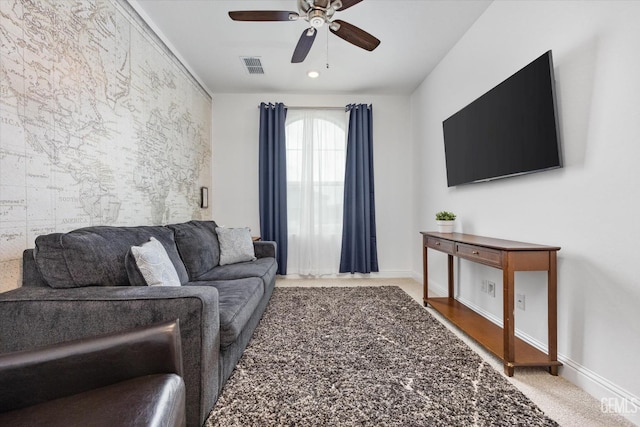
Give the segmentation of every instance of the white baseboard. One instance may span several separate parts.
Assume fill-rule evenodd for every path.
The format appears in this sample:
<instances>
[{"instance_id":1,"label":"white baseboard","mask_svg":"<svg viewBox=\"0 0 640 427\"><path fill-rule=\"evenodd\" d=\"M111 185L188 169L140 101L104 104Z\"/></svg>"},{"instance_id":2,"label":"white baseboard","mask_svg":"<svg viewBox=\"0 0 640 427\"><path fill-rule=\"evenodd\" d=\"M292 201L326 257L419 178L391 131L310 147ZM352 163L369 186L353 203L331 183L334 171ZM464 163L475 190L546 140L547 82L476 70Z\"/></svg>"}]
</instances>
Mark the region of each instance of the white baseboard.
<instances>
[{"instance_id":1,"label":"white baseboard","mask_svg":"<svg viewBox=\"0 0 640 427\"><path fill-rule=\"evenodd\" d=\"M564 364L559 369L559 375L572 383L600 401L602 411L620 414L633 423L640 426L640 398L566 356L559 353L558 360ZM458 297L459 301L502 328L503 320L477 306L471 301ZM515 334L519 338L538 349L546 353L548 348L547 344L540 341L521 331L516 329ZM444 295L448 292L446 288L436 283L429 282L429 290L438 295Z\"/></svg>"},{"instance_id":2,"label":"white baseboard","mask_svg":"<svg viewBox=\"0 0 640 427\"><path fill-rule=\"evenodd\" d=\"M558 370L560 375L586 392L595 398L600 401L600 409L605 412L617 413L636 425L640 426L640 398L613 383L600 375L565 356L559 354L558 358L565 365Z\"/></svg>"},{"instance_id":3,"label":"white baseboard","mask_svg":"<svg viewBox=\"0 0 640 427\"><path fill-rule=\"evenodd\" d=\"M382 279L405 278L415 278L410 270L402 271L389 271L376 272L367 274L357 273L353 274L347 273L333 274L317 276L309 276L294 274L289 274L282 276L278 276L278 279L306 279L315 277L325 279Z\"/></svg>"},{"instance_id":4,"label":"white baseboard","mask_svg":"<svg viewBox=\"0 0 640 427\"><path fill-rule=\"evenodd\" d=\"M412 271L411 273L410 271L410 276L415 280L420 283L423 283L423 276ZM430 285L431 287L431 284Z\"/></svg>"}]
</instances>

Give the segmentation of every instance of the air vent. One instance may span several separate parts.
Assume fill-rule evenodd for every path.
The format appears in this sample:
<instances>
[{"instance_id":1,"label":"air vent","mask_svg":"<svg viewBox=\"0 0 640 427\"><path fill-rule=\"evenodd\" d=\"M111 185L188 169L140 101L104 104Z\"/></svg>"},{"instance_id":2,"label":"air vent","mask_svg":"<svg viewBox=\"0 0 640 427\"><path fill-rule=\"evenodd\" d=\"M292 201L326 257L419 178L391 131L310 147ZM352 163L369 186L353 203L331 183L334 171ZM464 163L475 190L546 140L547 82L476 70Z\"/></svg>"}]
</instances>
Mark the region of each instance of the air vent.
<instances>
[{"instance_id":1,"label":"air vent","mask_svg":"<svg viewBox=\"0 0 640 427\"><path fill-rule=\"evenodd\" d=\"M259 57L241 57L241 59L246 68L247 72L250 74L264 74L264 70Z\"/></svg>"}]
</instances>

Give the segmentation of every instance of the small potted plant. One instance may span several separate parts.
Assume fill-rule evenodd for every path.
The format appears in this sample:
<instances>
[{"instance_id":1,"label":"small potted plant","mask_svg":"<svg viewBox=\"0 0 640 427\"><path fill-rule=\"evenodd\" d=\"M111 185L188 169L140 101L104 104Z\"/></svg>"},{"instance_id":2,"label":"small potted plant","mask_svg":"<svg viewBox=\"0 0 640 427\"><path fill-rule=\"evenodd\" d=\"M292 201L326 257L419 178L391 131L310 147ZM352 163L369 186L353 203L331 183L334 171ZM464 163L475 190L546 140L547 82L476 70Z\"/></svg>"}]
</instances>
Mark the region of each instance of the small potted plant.
<instances>
[{"instance_id":1,"label":"small potted plant","mask_svg":"<svg viewBox=\"0 0 640 427\"><path fill-rule=\"evenodd\" d=\"M452 233L456 217L456 215L452 212L445 211L441 211L436 213L436 222L438 226L438 231L442 233Z\"/></svg>"}]
</instances>

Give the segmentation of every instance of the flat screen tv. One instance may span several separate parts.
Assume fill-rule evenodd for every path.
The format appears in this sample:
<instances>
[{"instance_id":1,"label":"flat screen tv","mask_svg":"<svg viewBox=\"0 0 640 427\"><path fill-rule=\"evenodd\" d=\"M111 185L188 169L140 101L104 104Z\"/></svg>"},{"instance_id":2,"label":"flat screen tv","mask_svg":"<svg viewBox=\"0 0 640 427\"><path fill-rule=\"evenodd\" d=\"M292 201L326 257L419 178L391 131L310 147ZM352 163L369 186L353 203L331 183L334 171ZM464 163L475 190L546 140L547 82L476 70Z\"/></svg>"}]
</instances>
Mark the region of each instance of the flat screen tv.
<instances>
[{"instance_id":1,"label":"flat screen tv","mask_svg":"<svg viewBox=\"0 0 640 427\"><path fill-rule=\"evenodd\" d=\"M447 180L449 187L467 183L479 182L562 167L561 161L554 82L552 52L548 51L504 81L443 122Z\"/></svg>"}]
</instances>

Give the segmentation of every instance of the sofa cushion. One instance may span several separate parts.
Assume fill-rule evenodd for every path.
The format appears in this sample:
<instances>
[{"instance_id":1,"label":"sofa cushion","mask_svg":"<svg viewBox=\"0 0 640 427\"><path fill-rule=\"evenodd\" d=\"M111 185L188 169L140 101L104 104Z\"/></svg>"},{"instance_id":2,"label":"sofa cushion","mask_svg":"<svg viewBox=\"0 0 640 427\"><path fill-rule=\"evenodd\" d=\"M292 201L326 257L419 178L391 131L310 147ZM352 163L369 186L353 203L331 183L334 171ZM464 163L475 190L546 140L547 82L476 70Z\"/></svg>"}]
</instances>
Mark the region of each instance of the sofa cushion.
<instances>
[{"instance_id":1,"label":"sofa cushion","mask_svg":"<svg viewBox=\"0 0 640 427\"><path fill-rule=\"evenodd\" d=\"M246 262L220 266L207 272L198 278L198 281L232 280L251 277L261 278L265 284L270 283L273 279L277 270L277 264L275 258L259 258L255 261L251 262Z\"/></svg>"},{"instance_id":2,"label":"sofa cushion","mask_svg":"<svg viewBox=\"0 0 640 427\"><path fill-rule=\"evenodd\" d=\"M262 281L258 278L245 278L236 280L190 282L184 285L203 286L211 286L218 289L219 300L218 304L219 308L220 334L220 347L224 348L234 343L244 328L259 304L264 293L264 287Z\"/></svg>"},{"instance_id":3,"label":"sofa cushion","mask_svg":"<svg viewBox=\"0 0 640 427\"><path fill-rule=\"evenodd\" d=\"M226 228L218 227L215 229L218 238L220 249L220 266L225 265L256 260L253 243L249 228Z\"/></svg>"},{"instance_id":4,"label":"sofa cushion","mask_svg":"<svg viewBox=\"0 0 640 427\"><path fill-rule=\"evenodd\" d=\"M174 267L163 245L152 236L149 241L139 246L133 246L129 249L135 260L136 266L142 275L145 281L148 286L181 286L180 280Z\"/></svg>"},{"instance_id":5,"label":"sofa cushion","mask_svg":"<svg viewBox=\"0 0 640 427\"><path fill-rule=\"evenodd\" d=\"M149 241L150 237L155 237L164 247L175 268L181 283L188 281L188 275L178 253L173 236L173 230L159 226L121 227L98 226L78 229L67 233L55 233L36 237L34 254L38 269L49 286L56 288L67 288L89 286L127 286L131 284L125 263L125 258L131 247Z\"/></svg>"},{"instance_id":6,"label":"sofa cushion","mask_svg":"<svg viewBox=\"0 0 640 427\"><path fill-rule=\"evenodd\" d=\"M217 226L214 221L197 221L193 220L185 223L168 225L167 227L173 230L177 248L188 273L190 280L194 280L206 272L219 265L220 253L218 239L215 230Z\"/></svg>"}]
</instances>

